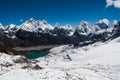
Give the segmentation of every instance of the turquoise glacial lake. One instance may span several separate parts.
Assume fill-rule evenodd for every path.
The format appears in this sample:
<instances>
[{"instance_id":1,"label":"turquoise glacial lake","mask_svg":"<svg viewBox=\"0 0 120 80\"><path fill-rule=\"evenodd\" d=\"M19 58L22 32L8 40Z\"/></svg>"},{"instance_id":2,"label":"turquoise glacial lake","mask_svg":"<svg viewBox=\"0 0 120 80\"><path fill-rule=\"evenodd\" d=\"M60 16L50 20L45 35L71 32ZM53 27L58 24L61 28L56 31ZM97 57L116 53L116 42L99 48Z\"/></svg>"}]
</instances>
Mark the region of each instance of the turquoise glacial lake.
<instances>
[{"instance_id":1,"label":"turquoise glacial lake","mask_svg":"<svg viewBox=\"0 0 120 80\"><path fill-rule=\"evenodd\" d=\"M44 57L49 53L42 52L38 53L40 52L36 52L34 53L30 53L26 55L26 57L32 59L36 59L40 57Z\"/></svg>"}]
</instances>

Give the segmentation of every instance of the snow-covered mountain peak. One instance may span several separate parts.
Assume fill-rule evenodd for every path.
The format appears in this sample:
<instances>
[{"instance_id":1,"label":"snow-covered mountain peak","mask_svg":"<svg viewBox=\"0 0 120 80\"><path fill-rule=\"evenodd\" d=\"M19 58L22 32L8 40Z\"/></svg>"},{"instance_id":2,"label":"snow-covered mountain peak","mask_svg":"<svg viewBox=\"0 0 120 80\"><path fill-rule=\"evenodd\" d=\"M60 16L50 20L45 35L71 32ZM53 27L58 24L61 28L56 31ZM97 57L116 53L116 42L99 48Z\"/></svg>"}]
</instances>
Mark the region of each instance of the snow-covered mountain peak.
<instances>
[{"instance_id":1,"label":"snow-covered mountain peak","mask_svg":"<svg viewBox=\"0 0 120 80\"><path fill-rule=\"evenodd\" d=\"M82 30L84 31L82 32L86 32L90 30L91 28L89 23L85 21L83 21L79 23L81 24L76 28Z\"/></svg>"},{"instance_id":2,"label":"snow-covered mountain peak","mask_svg":"<svg viewBox=\"0 0 120 80\"><path fill-rule=\"evenodd\" d=\"M74 32L74 31L73 27L69 24L63 25L62 26L57 23L55 26L54 31L53 29L53 34L61 35L66 36L72 36Z\"/></svg>"},{"instance_id":3,"label":"snow-covered mountain peak","mask_svg":"<svg viewBox=\"0 0 120 80\"><path fill-rule=\"evenodd\" d=\"M25 22L29 23L34 23L36 21L32 18L31 18Z\"/></svg>"},{"instance_id":4,"label":"snow-covered mountain peak","mask_svg":"<svg viewBox=\"0 0 120 80\"><path fill-rule=\"evenodd\" d=\"M8 24L10 25L6 26L6 28L4 32L7 36L8 37L13 39L16 38L15 34L18 30L19 29L16 25L12 24Z\"/></svg>"},{"instance_id":5,"label":"snow-covered mountain peak","mask_svg":"<svg viewBox=\"0 0 120 80\"><path fill-rule=\"evenodd\" d=\"M80 25L86 24L90 24L88 22L83 20L83 21L80 22Z\"/></svg>"},{"instance_id":6,"label":"snow-covered mountain peak","mask_svg":"<svg viewBox=\"0 0 120 80\"><path fill-rule=\"evenodd\" d=\"M3 26L1 22L0 25L1 26Z\"/></svg>"},{"instance_id":7,"label":"snow-covered mountain peak","mask_svg":"<svg viewBox=\"0 0 120 80\"><path fill-rule=\"evenodd\" d=\"M56 28L62 27L61 26L58 22L53 26Z\"/></svg>"},{"instance_id":8,"label":"snow-covered mountain peak","mask_svg":"<svg viewBox=\"0 0 120 80\"><path fill-rule=\"evenodd\" d=\"M64 29L66 32L68 36L72 36L74 34L74 30L72 26L69 24L65 24L67 25L61 26L61 29Z\"/></svg>"},{"instance_id":9,"label":"snow-covered mountain peak","mask_svg":"<svg viewBox=\"0 0 120 80\"><path fill-rule=\"evenodd\" d=\"M85 25L90 25L89 22L83 20L83 21L80 22L80 25L87 24Z\"/></svg>"},{"instance_id":10,"label":"snow-covered mountain peak","mask_svg":"<svg viewBox=\"0 0 120 80\"><path fill-rule=\"evenodd\" d=\"M7 30L11 30L17 28L16 25L12 24L11 24L7 26Z\"/></svg>"},{"instance_id":11,"label":"snow-covered mountain peak","mask_svg":"<svg viewBox=\"0 0 120 80\"><path fill-rule=\"evenodd\" d=\"M115 21L114 19L113 24L116 25L118 21L116 19Z\"/></svg>"},{"instance_id":12,"label":"snow-covered mountain peak","mask_svg":"<svg viewBox=\"0 0 120 80\"><path fill-rule=\"evenodd\" d=\"M62 26L57 23L55 26L55 28L67 30L73 30L73 28L70 24L62 25Z\"/></svg>"},{"instance_id":13,"label":"snow-covered mountain peak","mask_svg":"<svg viewBox=\"0 0 120 80\"><path fill-rule=\"evenodd\" d=\"M46 20L39 20L36 22L37 28L43 29L41 30L47 30L45 29L49 30L47 29L52 30L55 28L49 24Z\"/></svg>"},{"instance_id":14,"label":"snow-covered mountain peak","mask_svg":"<svg viewBox=\"0 0 120 80\"><path fill-rule=\"evenodd\" d=\"M105 29L106 31L108 29L109 21L108 19L101 19L103 20L99 20L93 27L93 31L97 31Z\"/></svg>"},{"instance_id":15,"label":"snow-covered mountain peak","mask_svg":"<svg viewBox=\"0 0 120 80\"><path fill-rule=\"evenodd\" d=\"M60 27L60 28L68 30L73 30L73 28L70 24L66 24L66 25Z\"/></svg>"},{"instance_id":16,"label":"snow-covered mountain peak","mask_svg":"<svg viewBox=\"0 0 120 80\"><path fill-rule=\"evenodd\" d=\"M46 25L49 23L45 20L40 20L40 22Z\"/></svg>"},{"instance_id":17,"label":"snow-covered mountain peak","mask_svg":"<svg viewBox=\"0 0 120 80\"><path fill-rule=\"evenodd\" d=\"M91 31L91 27L89 23L85 21L81 21L80 24L76 29L76 31L78 31L80 33L85 33L89 34Z\"/></svg>"},{"instance_id":18,"label":"snow-covered mountain peak","mask_svg":"<svg viewBox=\"0 0 120 80\"><path fill-rule=\"evenodd\" d=\"M0 29L4 29L3 25L0 23Z\"/></svg>"},{"instance_id":19,"label":"snow-covered mountain peak","mask_svg":"<svg viewBox=\"0 0 120 80\"><path fill-rule=\"evenodd\" d=\"M20 29L30 32L34 32L35 29L34 24L27 22L23 23L22 25L20 25L19 29Z\"/></svg>"},{"instance_id":20,"label":"snow-covered mountain peak","mask_svg":"<svg viewBox=\"0 0 120 80\"><path fill-rule=\"evenodd\" d=\"M106 23L104 24L109 25L109 20L107 19L101 19L103 20L99 20L98 23Z\"/></svg>"},{"instance_id":21,"label":"snow-covered mountain peak","mask_svg":"<svg viewBox=\"0 0 120 80\"><path fill-rule=\"evenodd\" d=\"M117 21L116 25L120 26L120 21Z\"/></svg>"},{"instance_id":22,"label":"snow-covered mountain peak","mask_svg":"<svg viewBox=\"0 0 120 80\"><path fill-rule=\"evenodd\" d=\"M46 29L47 31L55 28L53 27L49 24L48 24L46 20L37 20L37 21L32 18L31 18L25 22L21 25L20 24L20 29L22 29L26 31L33 32L39 31L42 32L46 32Z\"/></svg>"}]
</instances>

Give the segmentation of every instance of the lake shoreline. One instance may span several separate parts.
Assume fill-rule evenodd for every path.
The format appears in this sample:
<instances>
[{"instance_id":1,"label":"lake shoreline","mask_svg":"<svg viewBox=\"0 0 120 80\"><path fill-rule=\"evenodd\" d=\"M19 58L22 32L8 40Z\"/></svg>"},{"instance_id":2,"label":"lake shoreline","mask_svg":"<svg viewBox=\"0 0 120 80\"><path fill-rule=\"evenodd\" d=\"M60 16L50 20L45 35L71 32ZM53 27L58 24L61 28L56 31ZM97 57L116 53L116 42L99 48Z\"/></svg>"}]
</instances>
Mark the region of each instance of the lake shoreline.
<instances>
[{"instance_id":1,"label":"lake shoreline","mask_svg":"<svg viewBox=\"0 0 120 80\"><path fill-rule=\"evenodd\" d=\"M49 53L49 50L55 47L61 46L59 45L44 45L46 46L41 45L43 46L39 46L25 47L17 47L11 48L14 50L18 52L19 54L16 55L24 55L25 56L29 54L30 53L41 53L42 52Z\"/></svg>"}]
</instances>

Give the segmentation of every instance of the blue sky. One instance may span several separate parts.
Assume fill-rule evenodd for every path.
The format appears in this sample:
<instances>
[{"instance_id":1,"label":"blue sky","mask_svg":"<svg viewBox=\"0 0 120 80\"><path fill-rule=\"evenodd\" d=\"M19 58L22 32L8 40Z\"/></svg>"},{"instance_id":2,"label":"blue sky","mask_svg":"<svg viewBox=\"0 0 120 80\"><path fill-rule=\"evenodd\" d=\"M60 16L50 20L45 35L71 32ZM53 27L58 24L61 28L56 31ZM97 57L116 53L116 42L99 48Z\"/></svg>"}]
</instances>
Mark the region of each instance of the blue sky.
<instances>
[{"instance_id":1,"label":"blue sky","mask_svg":"<svg viewBox=\"0 0 120 80\"><path fill-rule=\"evenodd\" d=\"M120 9L118 8L113 7L115 6L106 7L106 0L0 0L0 21L3 25L7 25L11 23L17 24L17 25L21 24L20 20L26 20L30 18L33 18L37 20L43 20L43 19L47 20L50 24L54 25L57 22L62 25L67 24L73 24L71 25L76 26L81 22L79 21L84 20L90 22L92 24L93 24L97 21L101 19L106 18L110 20L112 22L114 20L119 20L120 16Z\"/></svg>"}]
</instances>

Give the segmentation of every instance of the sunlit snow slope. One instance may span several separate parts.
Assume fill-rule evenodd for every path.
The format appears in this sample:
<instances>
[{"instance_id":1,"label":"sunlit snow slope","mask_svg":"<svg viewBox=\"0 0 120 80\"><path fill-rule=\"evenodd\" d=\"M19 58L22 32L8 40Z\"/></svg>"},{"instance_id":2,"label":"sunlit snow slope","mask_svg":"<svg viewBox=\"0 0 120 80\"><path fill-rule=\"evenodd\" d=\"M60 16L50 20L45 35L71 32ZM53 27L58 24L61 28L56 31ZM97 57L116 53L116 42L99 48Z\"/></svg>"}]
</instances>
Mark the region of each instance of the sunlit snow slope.
<instances>
[{"instance_id":1,"label":"sunlit snow slope","mask_svg":"<svg viewBox=\"0 0 120 80\"><path fill-rule=\"evenodd\" d=\"M120 37L106 42L98 42L91 45L86 46L82 47L76 47L75 49L73 45L65 45L51 49L49 54L46 56L42 58L37 58L38 62L34 63L30 63L33 67L36 63L44 69L36 70L30 68L24 69L20 68L28 64L25 63L20 64L15 64L13 61L13 60L21 57L17 56L14 59L14 56L7 55L3 53L1 53L0 58L0 64L3 64L3 60L5 64L5 62L8 62L12 64L14 64L8 68L6 68L3 66L1 66L0 71L1 72L0 76L0 80L119 80L120 78L120 41ZM9 59L6 59L7 58ZM2 70L3 69L5 70Z\"/></svg>"}]
</instances>

